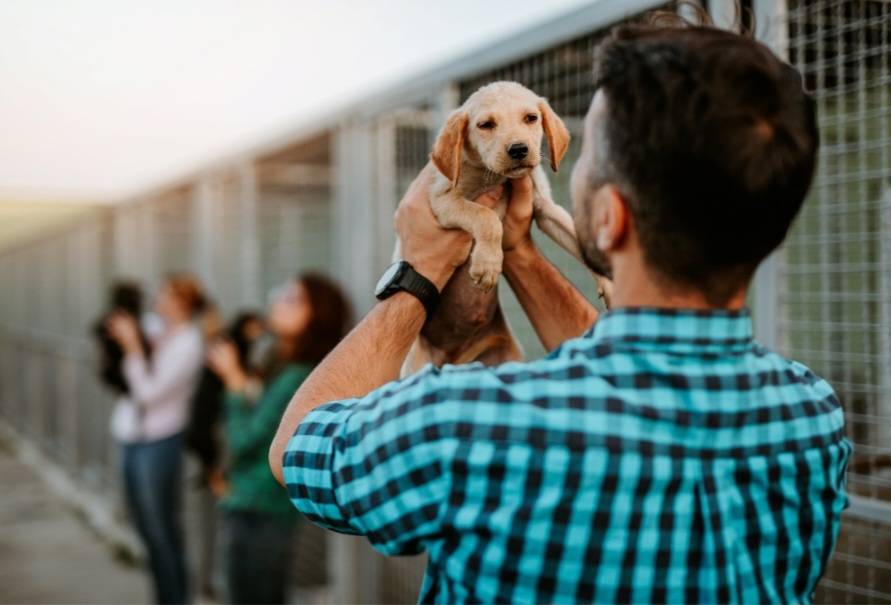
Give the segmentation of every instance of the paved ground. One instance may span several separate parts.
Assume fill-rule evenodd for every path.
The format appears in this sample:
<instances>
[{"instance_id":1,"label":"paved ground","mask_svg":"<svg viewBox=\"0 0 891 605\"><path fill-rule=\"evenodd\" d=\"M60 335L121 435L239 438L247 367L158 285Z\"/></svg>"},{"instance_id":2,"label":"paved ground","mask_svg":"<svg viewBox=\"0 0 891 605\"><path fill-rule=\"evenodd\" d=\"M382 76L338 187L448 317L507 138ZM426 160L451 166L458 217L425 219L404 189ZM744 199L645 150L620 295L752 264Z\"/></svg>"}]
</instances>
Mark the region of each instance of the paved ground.
<instances>
[{"instance_id":1,"label":"paved ground","mask_svg":"<svg viewBox=\"0 0 891 605\"><path fill-rule=\"evenodd\" d=\"M0 446L0 604L107 603L147 603L149 586L140 570L115 559L110 549L70 510L53 497L44 483L5 449Z\"/></svg>"}]
</instances>

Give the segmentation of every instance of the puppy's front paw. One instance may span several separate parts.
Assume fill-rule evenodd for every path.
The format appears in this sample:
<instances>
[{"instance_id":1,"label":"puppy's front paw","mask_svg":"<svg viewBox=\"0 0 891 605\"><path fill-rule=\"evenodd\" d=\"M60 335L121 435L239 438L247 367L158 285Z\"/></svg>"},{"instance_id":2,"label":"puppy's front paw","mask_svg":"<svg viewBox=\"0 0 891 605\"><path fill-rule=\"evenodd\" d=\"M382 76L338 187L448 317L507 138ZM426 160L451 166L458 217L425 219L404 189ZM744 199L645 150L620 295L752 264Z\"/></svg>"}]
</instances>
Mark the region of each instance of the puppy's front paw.
<instances>
[{"instance_id":1,"label":"puppy's front paw","mask_svg":"<svg viewBox=\"0 0 891 605\"><path fill-rule=\"evenodd\" d=\"M489 291L496 285L502 270L503 256L501 249L483 252L475 250L471 257L471 262L468 273L475 285L484 291Z\"/></svg>"}]
</instances>

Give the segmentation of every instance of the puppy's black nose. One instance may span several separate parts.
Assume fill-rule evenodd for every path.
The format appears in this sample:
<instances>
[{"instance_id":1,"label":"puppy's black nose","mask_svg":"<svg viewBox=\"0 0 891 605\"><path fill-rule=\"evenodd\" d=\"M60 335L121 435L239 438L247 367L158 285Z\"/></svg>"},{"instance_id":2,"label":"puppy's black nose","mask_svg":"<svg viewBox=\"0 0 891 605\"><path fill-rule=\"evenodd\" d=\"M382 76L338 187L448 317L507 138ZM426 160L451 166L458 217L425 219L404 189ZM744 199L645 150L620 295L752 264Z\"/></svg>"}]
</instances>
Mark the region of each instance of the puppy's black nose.
<instances>
[{"instance_id":1,"label":"puppy's black nose","mask_svg":"<svg viewBox=\"0 0 891 605\"><path fill-rule=\"evenodd\" d=\"M528 147L526 144L518 143L514 143L509 146L507 150L507 154L514 160L521 160L525 158L528 154Z\"/></svg>"}]
</instances>

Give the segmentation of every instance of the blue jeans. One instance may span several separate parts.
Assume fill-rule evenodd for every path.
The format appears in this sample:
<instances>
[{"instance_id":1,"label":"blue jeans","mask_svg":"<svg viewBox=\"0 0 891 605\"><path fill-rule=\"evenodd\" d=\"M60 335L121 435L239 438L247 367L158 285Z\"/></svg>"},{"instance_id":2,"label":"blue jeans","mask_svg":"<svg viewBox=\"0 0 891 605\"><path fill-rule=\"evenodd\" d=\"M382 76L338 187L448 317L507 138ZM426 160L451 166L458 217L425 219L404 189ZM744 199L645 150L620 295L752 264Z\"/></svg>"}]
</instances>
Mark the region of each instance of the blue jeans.
<instances>
[{"instance_id":1,"label":"blue jeans","mask_svg":"<svg viewBox=\"0 0 891 605\"><path fill-rule=\"evenodd\" d=\"M292 564L292 551L294 536L293 523L273 515L255 512L234 510L223 510L222 554L226 579L226 602L237 605L244 604L280 604L285 603L289 577Z\"/></svg>"},{"instance_id":2,"label":"blue jeans","mask_svg":"<svg viewBox=\"0 0 891 605\"><path fill-rule=\"evenodd\" d=\"M123 445L123 469L126 500L135 524L148 552L156 601L162 605L180 605L188 602L187 580L182 529L180 522L182 495L182 435L178 434L161 440L147 443L127 444Z\"/></svg>"}]
</instances>

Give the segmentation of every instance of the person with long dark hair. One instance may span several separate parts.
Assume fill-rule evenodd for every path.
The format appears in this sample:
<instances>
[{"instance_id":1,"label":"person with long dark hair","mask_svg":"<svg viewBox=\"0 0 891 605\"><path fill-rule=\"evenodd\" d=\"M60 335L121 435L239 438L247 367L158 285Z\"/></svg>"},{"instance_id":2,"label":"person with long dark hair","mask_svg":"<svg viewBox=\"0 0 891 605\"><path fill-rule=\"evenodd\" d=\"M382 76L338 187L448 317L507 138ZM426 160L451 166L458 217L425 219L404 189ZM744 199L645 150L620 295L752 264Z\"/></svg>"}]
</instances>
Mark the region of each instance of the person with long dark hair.
<instances>
[{"instance_id":1,"label":"person with long dark hair","mask_svg":"<svg viewBox=\"0 0 891 605\"><path fill-rule=\"evenodd\" d=\"M228 488L221 501L223 512L222 552L225 568L227 603L285 603L289 571L292 561L293 532L298 516L269 470L267 452L282 414L295 391L317 363L329 353L345 334L349 324L348 304L339 289L326 278L313 274L304 274L279 289L271 300L266 324L274 339L268 359L258 371L251 371L239 357L236 347L228 340L221 340L211 347L207 362L224 383L224 432L228 458L227 473Z\"/></svg>"}]
</instances>

